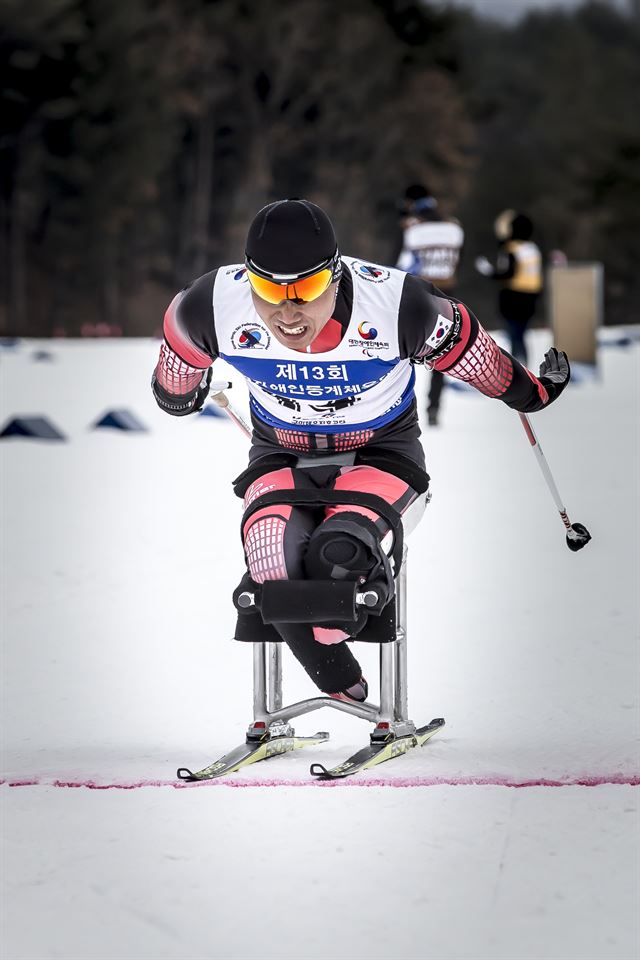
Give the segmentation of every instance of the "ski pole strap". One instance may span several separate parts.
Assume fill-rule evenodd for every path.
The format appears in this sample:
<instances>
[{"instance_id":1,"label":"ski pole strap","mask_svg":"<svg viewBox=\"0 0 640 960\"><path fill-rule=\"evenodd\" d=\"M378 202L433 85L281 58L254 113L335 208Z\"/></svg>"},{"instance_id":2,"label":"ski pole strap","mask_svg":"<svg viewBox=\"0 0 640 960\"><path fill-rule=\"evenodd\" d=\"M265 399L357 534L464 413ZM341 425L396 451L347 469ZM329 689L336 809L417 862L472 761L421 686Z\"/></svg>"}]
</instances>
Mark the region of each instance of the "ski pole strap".
<instances>
[{"instance_id":1,"label":"ski pole strap","mask_svg":"<svg viewBox=\"0 0 640 960\"><path fill-rule=\"evenodd\" d=\"M326 505L349 505L365 507L378 514L390 527L393 537L390 553L394 566L395 576L399 572L402 561L403 549L403 528L401 514L384 499L376 495L363 492L324 490L309 491L292 489L285 489L266 493L252 502L244 512L241 523L241 532L250 517L257 511L267 507L285 505L316 508Z\"/></svg>"}]
</instances>

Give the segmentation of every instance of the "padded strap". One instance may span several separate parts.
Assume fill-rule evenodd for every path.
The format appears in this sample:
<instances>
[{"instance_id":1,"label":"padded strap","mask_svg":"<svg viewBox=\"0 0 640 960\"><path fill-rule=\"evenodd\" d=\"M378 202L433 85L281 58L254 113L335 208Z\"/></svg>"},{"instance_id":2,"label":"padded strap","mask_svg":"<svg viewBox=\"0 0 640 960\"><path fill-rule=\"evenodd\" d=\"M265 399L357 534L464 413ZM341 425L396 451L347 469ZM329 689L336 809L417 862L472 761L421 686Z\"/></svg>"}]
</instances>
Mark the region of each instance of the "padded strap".
<instances>
[{"instance_id":1,"label":"padded strap","mask_svg":"<svg viewBox=\"0 0 640 960\"><path fill-rule=\"evenodd\" d=\"M305 490L285 489L266 493L257 498L247 507L241 522L242 531L248 519L257 511L270 506L282 504L315 508L325 505L349 505L365 507L375 512L387 522L393 534L393 543L390 553L393 560L395 575L400 571L403 549L403 530L401 514L385 500L377 495L357 491L315 490Z\"/></svg>"},{"instance_id":2,"label":"padded strap","mask_svg":"<svg viewBox=\"0 0 640 960\"><path fill-rule=\"evenodd\" d=\"M320 624L335 621L343 621L355 624L358 618L355 598L359 587L355 581L338 581L332 580L320 581L298 580L267 580L261 585L260 610L265 624L282 623L303 623Z\"/></svg>"}]
</instances>

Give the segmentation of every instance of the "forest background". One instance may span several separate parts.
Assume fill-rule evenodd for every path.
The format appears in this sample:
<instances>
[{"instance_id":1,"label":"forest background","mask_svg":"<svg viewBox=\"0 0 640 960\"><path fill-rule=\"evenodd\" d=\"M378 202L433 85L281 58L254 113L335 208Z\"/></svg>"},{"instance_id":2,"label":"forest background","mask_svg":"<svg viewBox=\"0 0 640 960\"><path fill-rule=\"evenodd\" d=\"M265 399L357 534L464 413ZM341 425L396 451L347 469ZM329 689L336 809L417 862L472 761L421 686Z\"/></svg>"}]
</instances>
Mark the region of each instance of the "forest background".
<instances>
[{"instance_id":1,"label":"forest background","mask_svg":"<svg viewBox=\"0 0 640 960\"><path fill-rule=\"evenodd\" d=\"M159 333L166 304L185 283L219 264L240 262L247 225L261 205L284 196L309 197L325 207L336 224L342 252L393 265L399 248L398 203L408 183L425 182L435 192L444 213L458 216L467 232L459 292L489 328L497 326L495 288L473 271L474 256L495 254L492 221L507 206L530 214L543 253L559 248L572 260L604 263L606 323L637 322L640 293L640 0L623 9L601 2L532 13L511 26L480 17L469 10L403 0L81 0L0 0L0 67L2 82L0 133L0 333L4 335L77 335L91 331L140 336Z\"/></svg>"}]
</instances>

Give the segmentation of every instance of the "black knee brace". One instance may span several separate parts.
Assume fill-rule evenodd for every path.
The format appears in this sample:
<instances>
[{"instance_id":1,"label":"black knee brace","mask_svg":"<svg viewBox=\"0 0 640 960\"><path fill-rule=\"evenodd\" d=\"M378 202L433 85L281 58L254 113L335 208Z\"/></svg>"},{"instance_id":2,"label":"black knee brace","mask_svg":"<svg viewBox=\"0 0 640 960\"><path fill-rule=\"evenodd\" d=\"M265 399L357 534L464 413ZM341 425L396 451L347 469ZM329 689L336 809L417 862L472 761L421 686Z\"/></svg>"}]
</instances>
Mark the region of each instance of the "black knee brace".
<instances>
[{"instance_id":1,"label":"black knee brace","mask_svg":"<svg viewBox=\"0 0 640 960\"><path fill-rule=\"evenodd\" d=\"M324 521L313 533L309 541L304 562L307 576L311 579L323 579L354 580L363 577L367 580L376 567L389 568L389 560L380 548L380 534L375 525L370 519L357 512L342 512Z\"/></svg>"},{"instance_id":2,"label":"black knee brace","mask_svg":"<svg viewBox=\"0 0 640 960\"><path fill-rule=\"evenodd\" d=\"M353 637L366 625L369 613L378 614L394 595L394 580L389 559L380 545L380 532L370 519L357 512L342 512L324 521L311 536L304 559L305 572L308 579L356 580L363 584L363 589L375 588L379 599L374 608L359 611L355 631L351 623L348 632ZM342 624L335 623L336 628L340 628Z\"/></svg>"}]
</instances>

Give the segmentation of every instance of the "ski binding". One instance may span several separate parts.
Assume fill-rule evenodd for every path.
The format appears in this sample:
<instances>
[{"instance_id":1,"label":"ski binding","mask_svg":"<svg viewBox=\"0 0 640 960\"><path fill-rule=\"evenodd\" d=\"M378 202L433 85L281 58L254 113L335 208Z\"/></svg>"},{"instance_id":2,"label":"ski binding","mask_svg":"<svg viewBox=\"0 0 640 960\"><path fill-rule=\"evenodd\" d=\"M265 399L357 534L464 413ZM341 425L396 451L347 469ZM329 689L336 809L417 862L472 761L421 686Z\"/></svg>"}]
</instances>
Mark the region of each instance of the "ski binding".
<instances>
[{"instance_id":1,"label":"ski binding","mask_svg":"<svg viewBox=\"0 0 640 960\"><path fill-rule=\"evenodd\" d=\"M429 724L416 729L412 724L404 723L393 724L379 722L371 735L371 743L335 767L328 769L319 763L312 764L309 772L319 780L332 780L341 779L403 755L410 749L422 746L445 725L444 718L435 718Z\"/></svg>"},{"instance_id":2,"label":"ski binding","mask_svg":"<svg viewBox=\"0 0 640 960\"><path fill-rule=\"evenodd\" d=\"M256 721L249 727L245 743L240 745L206 767L195 772L185 767L178 768L177 777L184 782L194 782L214 779L235 772L244 767L259 761L282 755L288 752L325 741L329 738L329 733L321 731L312 736L296 736L293 728L287 723L273 723L268 727L264 721Z\"/></svg>"}]
</instances>

